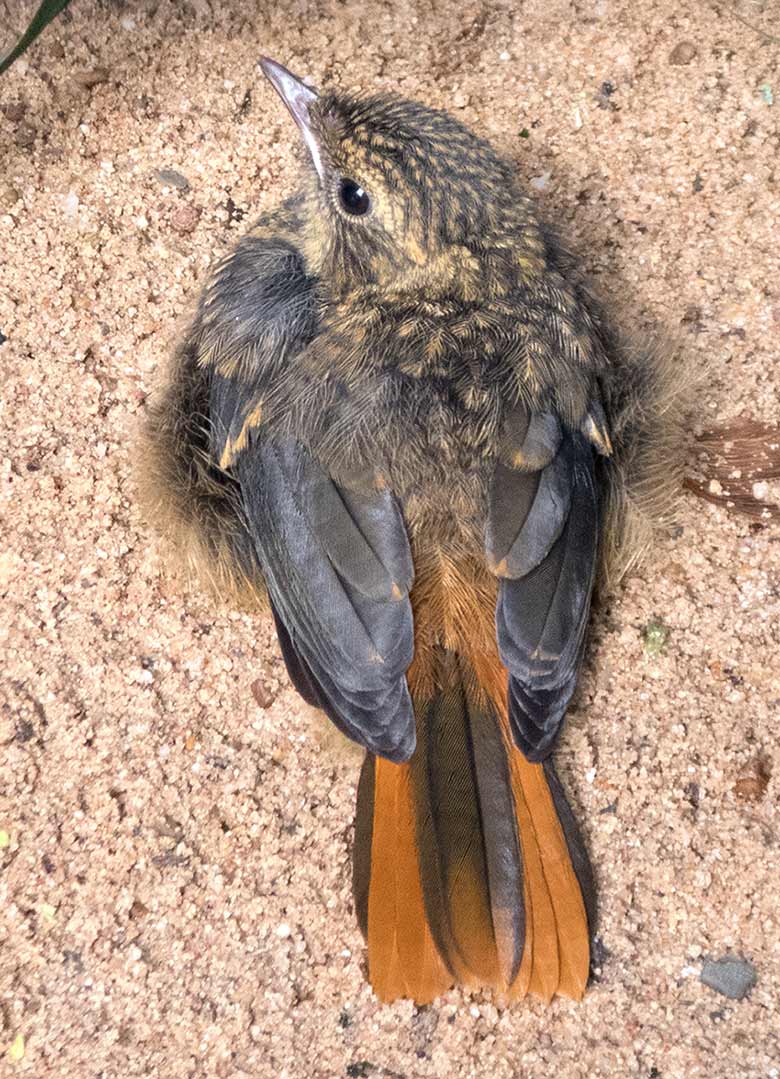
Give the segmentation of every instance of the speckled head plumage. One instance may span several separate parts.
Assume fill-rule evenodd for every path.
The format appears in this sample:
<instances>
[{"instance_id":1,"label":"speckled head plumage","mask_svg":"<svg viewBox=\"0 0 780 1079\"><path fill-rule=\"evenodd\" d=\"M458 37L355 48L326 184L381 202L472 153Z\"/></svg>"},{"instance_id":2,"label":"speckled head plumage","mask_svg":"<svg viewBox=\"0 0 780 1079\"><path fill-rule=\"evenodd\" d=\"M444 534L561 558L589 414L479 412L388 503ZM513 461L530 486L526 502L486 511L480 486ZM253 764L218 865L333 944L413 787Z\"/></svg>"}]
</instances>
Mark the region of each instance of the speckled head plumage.
<instances>
[{"instance_id":1,"label":"speckled head plumage","mask_svg":"<svg viewBox=\"0 0 780 1079\"><path fill-rule=\"evenodd\" d=\"M431 288L444 281L451 292L458 279L481 276L485 290L496 275L507 276L510 260L497 258L496 251L514 246L526 225L531 248L539 245L510 166L484 141L446 113L391 94L354 95L330 90L319 96L276 63L264 59L262 67L297 122L309 151L316 181L310 189L312 227L311 258L346 285L375 284L394 290Z\"/></svg>"}]
</instances>

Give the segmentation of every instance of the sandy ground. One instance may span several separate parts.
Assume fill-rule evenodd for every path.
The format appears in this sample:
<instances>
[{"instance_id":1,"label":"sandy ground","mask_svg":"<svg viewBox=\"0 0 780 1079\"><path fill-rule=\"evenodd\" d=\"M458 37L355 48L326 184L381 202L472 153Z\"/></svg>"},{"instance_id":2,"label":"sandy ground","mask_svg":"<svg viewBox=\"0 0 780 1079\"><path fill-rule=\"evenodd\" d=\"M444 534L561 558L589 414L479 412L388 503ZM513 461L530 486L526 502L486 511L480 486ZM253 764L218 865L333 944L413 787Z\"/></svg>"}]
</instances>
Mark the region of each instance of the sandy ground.
<instances>
[{"instance_id":1,"label":"sandy ground","mask_svg":"<svg viewBox=\"0 0 780 1079\"><path fill-rule=\"evenodd\" d=\"M430 1009L380 1005L368 989L350 895L351 818L359 757L290 691L269 621L222 611L163 575L158 543L138 518L131 476L134 438L165 355L210 265L258 213L288 194L295 182L292 125L255 67L264 51L298 72L356 87L388 87L455 110L511 157L608 294L639 330L661 326L680 339L680 362L711 368L699 397L699 424L746 415L772 421L778 407L780 54L771 2L525 0L514 4L279 3L262 6L157 0L130 4L82 1L0 83L0 315L2 374L2 706L0 726L0 1074L62 1079L220 1076L403 1079L518 1076L775 1077L780 1073L780 886L777 635L780 612L780 534L686 496L677 529L599 617L588 667L559 760L588 837L600 886L599 969L584 1003L503 1005L486 995L454 992ZM731 1001L699 983L703 961L727 954L747 958L758 982L744 1001ZM649 654L641 630L654 617L670 627L665 650ZM5 5L4 37L33 11L28 0ZM173 169L188 180L188 191L156 174ZM758 757L771 781L748 778Z\"/></svg>"}]
</instances>

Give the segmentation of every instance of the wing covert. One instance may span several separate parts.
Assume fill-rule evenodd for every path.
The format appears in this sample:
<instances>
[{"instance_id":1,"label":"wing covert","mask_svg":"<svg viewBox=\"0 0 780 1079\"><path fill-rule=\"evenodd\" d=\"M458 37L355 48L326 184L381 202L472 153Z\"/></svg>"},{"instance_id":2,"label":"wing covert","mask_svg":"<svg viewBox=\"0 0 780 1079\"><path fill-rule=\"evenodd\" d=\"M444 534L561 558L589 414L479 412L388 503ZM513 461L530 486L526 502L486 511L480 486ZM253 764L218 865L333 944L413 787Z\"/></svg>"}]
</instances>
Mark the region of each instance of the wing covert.
<instances>
[{"instance_id":1,"label":"wing covert","mask_svg":"<svg viewBox=\"0 0 780 1079\"><path fill-rule=\"evenodd\" d=\"M511 457L505 451L497 461L491 485L486 533L486 552L491 569L501 578L496 611L496 626L500 657L509 672L509 716L514 739L530 761L541 761L551 753L576 684L586 635L597 559L599 520L593 448L582 434L562 429L557 420L530 418L526 428L529 435L534 431L533 453L521 452L529 437ZM514 469L505 463L510 458L516 462ZM512 420L522 437L523 428Z\"/></svg>"}]
</instances>

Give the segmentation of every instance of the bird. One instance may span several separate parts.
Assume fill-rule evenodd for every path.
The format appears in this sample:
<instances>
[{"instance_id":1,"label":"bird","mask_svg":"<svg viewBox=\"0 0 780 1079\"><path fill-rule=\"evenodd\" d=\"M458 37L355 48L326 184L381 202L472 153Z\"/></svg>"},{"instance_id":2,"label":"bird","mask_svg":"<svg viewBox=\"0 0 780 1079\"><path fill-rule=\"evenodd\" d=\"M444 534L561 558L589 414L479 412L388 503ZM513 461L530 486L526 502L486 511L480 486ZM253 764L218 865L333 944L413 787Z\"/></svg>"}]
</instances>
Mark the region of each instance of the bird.
<instances>
[{"instance_id":1,"label":"bird","mask_svg":"<svg viewBox=\"0 0 780 1079\"><path fill-rule=\"evenodd\" d=\"M139 489L150 520L220 602L271 613L289 678L299 695L366 751L357 789L352 871L355 913L366 942L368 977L378 999L429 1003L456 985L490 990L511 1001L527 996L583 998L596 918L594 874L581 833L555 769L553 755L585 656L593 598L635 562L674 501L679 400L673 361L660 349L628 346L588 287L581 269L537 210L512 162L446 112L384 92L317 91L272 59L259 64L298 127L305 152L300 184L279 207L263 214L213 270L147 417Z\"/></svg>"}]
</instances>

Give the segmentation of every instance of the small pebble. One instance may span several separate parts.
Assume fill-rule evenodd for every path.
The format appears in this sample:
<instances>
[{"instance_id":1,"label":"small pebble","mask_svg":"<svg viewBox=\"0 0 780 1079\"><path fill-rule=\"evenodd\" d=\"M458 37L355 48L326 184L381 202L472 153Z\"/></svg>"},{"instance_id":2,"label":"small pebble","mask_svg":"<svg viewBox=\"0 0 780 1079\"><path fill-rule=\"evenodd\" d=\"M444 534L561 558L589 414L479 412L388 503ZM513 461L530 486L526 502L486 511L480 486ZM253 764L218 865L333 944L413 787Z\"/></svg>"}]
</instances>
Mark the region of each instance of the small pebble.
<instances>
[{"instance_id":1,"label":"small pebble","mask_svg":"<svg viewBox=\"0 0 780 1079\"><path fill-rule=\"evenodd\" d=\"M22 101L4 104L0 109L10 123L19 123L25 116L27 109L27 103Z\"/></svg>"},{"instance_id":2,"label":"small pebble","mask_svg":"<svg viewBox=\"0 0 780 1079\"><path fill-rule=\"evenodd\" d=\"M186 192L190 191L190 184L187 178L181 173L172 169L158 169L155 174L156 178L164 184L171 186L181 191Z\"/></svg>"},{"instance_id":3,"label":"small pebble","mask_svg":"<svg viewBox=\"0 0 780 1079\"><path fill-rule=\"evenodd\" d=\"M757 756L747 763L738 776L733 788L735 796L742 801L755 803L760 801L765 795L771 775L771 771L767 758L761 756Z\"/></svg>"},{"instance_id":4,"label":"small pebble","mask_svg":"<svg viewBox=\"0 0 780 1079\"><path fill-rule=\"evenodd\" d=\"M683 66L689 64L697 56L697 50L694 44L689 41L683 41L677 44L669 56L669 64L676 66Z\"/></svg>"},{"instance_id":5,"label":"small pebble","mask_svg":"<svg viewBox=\"0 0 780 1079\"><path fill-rule=\"evenodd\" d=\"M10 845L10 836L8 832L4 830L0 830L0 850L5 849Z\"/></svg>"},{"instance_id":6,"label":"small pebble","mask_svg":"<svg viewBox=\"0 0 780 1079\"><path fill-rule=\"evenodd\" d=\"M758 501L762 501L766 500L769 494L769 484L765 481L762 481L752 484L752 497Z\"/></svg>"},{"instance_id":7,"label":"small pebble","mask_svg":"<svg viewBox=\"0 0 780 1079\"><path fill-rule=\"evenodd\" d=\"M109 77L109 72L107 68L101 66L97 66L91 69L83 70L72 73L71 78L74 83L86 89L90 89L95 86L106 83Z\"/></svg>"},{"instance_id":8,"label":"small pebble","mask_svg":"<svg viewBox=\"0 0 780 1079\"><path fill-rule=\"evenodd\" d=\"M286 923L282 923L277 927L276 934L280 939L285 939L289 938L291 934L291 930L290 926Z\"/></svg>"},{"instance_id":9,"label":"small pebble","mask_svg":"<svg viewBox=\"0 0 780 1079\"><path fill-rule=\"evenodd\" d=\"M757 983L757 974L755 968L749 961L733 956L726 956L718 960L706 960L701 970L700 981L709 988L732 1000L742 1000Z\"/></svg>"},{"instance_id":10,"label":"small pebble","mask_svg":"<svg viewBox=\"0 0 780 1079\"><path fill-rule=\"evenodd\" d=\"M74 218L77 216L79 207L79 197L73 192L69 192L62 198L62 207L64 215L68 218Z\"/></svg>"},{"instance_id":11,"label":"small pebble","mask_svg":"<svg viewBox=\"0 0 780 1079\"><path fill-rule=\"evenodd\" d=\"M458 91L453 95L452 102L453 107L460 109L467 107L470 101L470 96L462 91Z\"/></svg>"},{"instance_id":12,"label":"small pebble","mask_svg":"<svg viewBox=\"0 0 780 1079\"><path fill-rule=\"evenodd\" d=\"M261 679L256 679L251 684L250 689L255 700L259 707L266 709L273 703L275 697Z\"/></svg>"},{"instance_id":13,"label":"small pebble","mask_svg":"<svg viewBox=\"0 0 780 1079\"><path fill-rule=\"evenodd\" d=\"M19 191L10 183L6 181L0 181L0 210L9 210L13 208L21 197Z\"/></svg>"},{"instance_id":14,"label":"small pebble","mask_svg":"<svg viewBox=\"0 0 780 1079\"><path fill-rule=\"evenodd\" d=\"M149 912L148 908L146 907L144 903L137 899L135 899L132 904L129 910L129 915L133 920L138 920L146 916Z\"/></svg>"},{"instance_id":15,"label":"small pebble","mask_svg":"<svg viewBox=\"0 0 780 1079\"><path fill-rule=\"evenodd\" d=\"M35 128L26 122L22 122L17 125L14 136L16 144L19 148L28 149L34 145L37 133Z\"/></svg>"},{"instance_id":16,"label":"small pebble","mask_svg":"<svg viewBox=\"0 0 780 1079\"><path fill-rule=\"evenodd\" d=\"M183 233L188 233L193 231L196 227L200 218L200 210L196 207L189 204L184 204L176 208L171 216L171 226L177 231Z\"/></svg>"},{"instance_id":17,"label":"small pebble","mask_svg":"<svg viewBox=\"0 0 780 1079\"><path fill-rule=\"evenodd\" d=\"M550 181L552 173L548 171L538 176L531 178L529 182L534 189L538 191L543 191L548 185Z\"/></svg>"}]
</instances>

